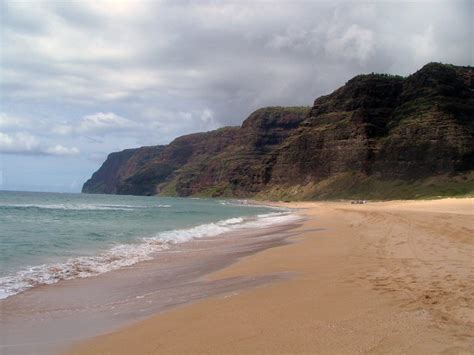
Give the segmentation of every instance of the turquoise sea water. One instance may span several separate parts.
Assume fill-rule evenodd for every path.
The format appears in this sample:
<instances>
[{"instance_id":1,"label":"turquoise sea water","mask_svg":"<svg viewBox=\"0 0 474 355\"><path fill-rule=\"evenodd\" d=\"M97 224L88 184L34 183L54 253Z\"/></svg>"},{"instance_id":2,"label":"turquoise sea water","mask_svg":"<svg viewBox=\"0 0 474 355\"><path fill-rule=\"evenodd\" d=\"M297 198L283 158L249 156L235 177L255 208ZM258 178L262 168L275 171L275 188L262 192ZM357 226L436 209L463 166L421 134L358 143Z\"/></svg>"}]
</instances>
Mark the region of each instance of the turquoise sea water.
<instances>
[{"instance_id":1,"label":"turquoise sea water","mask_svg":"<svg viewBox=\"0 0 474 355\"><path fill-rule=\"evenodd\" d=\"M175 244L206 236L213 236L239 228L246 228L273 223L277 219L290 217L287 212L279 211L265 207L250 206L240 201L104 195L15 192L0 192L0 298L4 298L40 284L54 283L60 280L92 276L123 267L151 258L154 253Z\"/></svg>"}]
</instances>

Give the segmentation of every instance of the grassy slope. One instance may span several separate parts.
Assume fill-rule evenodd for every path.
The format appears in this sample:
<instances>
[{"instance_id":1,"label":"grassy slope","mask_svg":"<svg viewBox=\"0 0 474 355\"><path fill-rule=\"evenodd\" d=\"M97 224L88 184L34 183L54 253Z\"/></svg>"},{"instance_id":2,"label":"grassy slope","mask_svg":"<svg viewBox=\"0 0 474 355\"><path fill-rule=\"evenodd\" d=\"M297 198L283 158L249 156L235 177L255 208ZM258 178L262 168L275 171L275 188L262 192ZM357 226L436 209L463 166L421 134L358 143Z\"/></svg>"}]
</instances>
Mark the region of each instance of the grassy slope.
<instances>
[{"instance_id":1,"label":"grassy slope","mask_svg":"<svg viewBox=\"0 0 474 355\"><path fill-rule=\"evenodd\" d=\"M405 181L401 180L385 180L372 176L367 177L359 174L349 173L336 176L317 183L311 183L306 185L288 186L274 186L260 193L255 197L259 199L282 200L325 200L348 199L384 200L403 199L423 199L453 197L474 197L474 172L464 174L455 176L440 176L432 177L422 180Z\"/></svg>"}]
</instances>

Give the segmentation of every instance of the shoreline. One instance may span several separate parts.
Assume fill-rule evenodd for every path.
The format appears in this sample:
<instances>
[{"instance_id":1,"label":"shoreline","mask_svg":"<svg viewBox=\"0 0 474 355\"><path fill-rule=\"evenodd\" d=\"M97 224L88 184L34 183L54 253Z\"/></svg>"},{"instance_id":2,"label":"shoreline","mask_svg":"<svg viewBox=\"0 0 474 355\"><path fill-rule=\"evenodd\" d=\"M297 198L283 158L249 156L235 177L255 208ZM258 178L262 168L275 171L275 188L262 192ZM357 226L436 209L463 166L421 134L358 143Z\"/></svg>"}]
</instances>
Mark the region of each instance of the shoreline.
<instances>
[{"instance_id":1,"label":"shoreline","mask_svg":"<svg viewBox=\"0 0 474 355\"><path fill-rule=\"evenodd\" d=\"M230 293L284 279L289 275L284 273L276 273L259 277L238 277L217 281L207 280L205 276L259 251L286 243L294 228L301 223L300 218L287 218L281 219L277 218L262 222L258 219L243 224L241 228L216 235L206 236L183 243L170 245L170 248L156 252L153 259L91 277L62 280L55 284L41 285L0 301L0 308L2 312L0 350L1 354L56 353L70 345L100 334L105 334L172 308L191 303L210 296Z\"/></svg>"},{"instance_id":2,"label":"shoreline","mask_svg":"<svg viewBox=\"0 0 474 355\"><path fill-rule=\"evenodd\" d=\"M79 278L86 278L99 276L106 273L132 266L139 263L151 260L158 254L172 246L203 238L208 238L246 230L281 224L290 223L292 218L287 209L281 208L277 211L251 216L237 217L208 222L185 228L172 229L159 232L153 237L142 237L140 241L133 243L123 243L110 246L91 255L81 255L60 261L27 266L9 275L0 278L0 301L17 295L37 287L41 287ZM254 207L272 208L271 206L255 205Z\"/></svg>"},{"instance_id":3,"label":"shoreline","mask_svg":"<svg viewBox=\"0 0 474 355\"><path fill-rule=\"evenodd\" d=\"M469 353L474 351L474 279L474 266L471 259L474 252L474 198L419 201L370 202L365 205L352 205L346 202L296 202L271 204L283 207L301 208L306 219L287 243L248 256L206 277L210 282L239 277L258 277L278 273L291 273L292 277L262 287L245 289L225 296L211 296L194 303L170 310L102 336L77 344L68 350L70 354L133 353L289 353L314 352L326 353L383 352L432 353Z\"/></svg>"}]
</instances>

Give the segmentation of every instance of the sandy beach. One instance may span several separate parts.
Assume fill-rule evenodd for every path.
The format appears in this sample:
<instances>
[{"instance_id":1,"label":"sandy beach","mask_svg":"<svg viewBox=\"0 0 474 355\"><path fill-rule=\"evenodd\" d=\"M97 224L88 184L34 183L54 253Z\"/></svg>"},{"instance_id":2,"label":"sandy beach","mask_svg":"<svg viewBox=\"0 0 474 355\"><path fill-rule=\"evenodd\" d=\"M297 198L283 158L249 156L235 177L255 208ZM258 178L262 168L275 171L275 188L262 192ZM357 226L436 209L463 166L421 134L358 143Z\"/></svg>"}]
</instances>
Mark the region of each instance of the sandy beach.
<instances>
[{"instance_id":1,"label":"sandy beach","mask_svg":"<svg viewBox=\"0 0 474 355\"><path fill-rule=\"evenodd\" d=\"M474 352L474 199L445 199L428 201L396 201L352 205L347 202L286 203L281 205L298 209L298 213L306 215L306 220L289 239L292 243L279 245L242 258L233 264L206 277L208 281L222 281L237 278L261 277L285 273L292 276L246 289L236 289L161 313L112 333L100 336L74 346L68 353L75 354L223 353L443 353L450 354Z\"/></svg>"},{"instance_id":2,"label":"sandy beach","mask_svg":"<svg viewBox=\"0 0 474 355\"><path fill-rule=\"evenodd\" d=\"M211 280L207 276L230 265L247 256L272 247L287 244L297 227L301 225L302 217L286 214L282 217L271 218L262 224L262 220L253 220L234 231L214 236L203 237L184 243L173 244L162 250L155 253L153 259L92 277L63 280L51 285L39 285L17 295L0 300L0 354L5 355L47 354L58 353L71 345L101 334L105 334L167 310L214 296L226 294L290 278L292 273L275 273L258 276L239 277Z\"/></svg>"}]
</instances>

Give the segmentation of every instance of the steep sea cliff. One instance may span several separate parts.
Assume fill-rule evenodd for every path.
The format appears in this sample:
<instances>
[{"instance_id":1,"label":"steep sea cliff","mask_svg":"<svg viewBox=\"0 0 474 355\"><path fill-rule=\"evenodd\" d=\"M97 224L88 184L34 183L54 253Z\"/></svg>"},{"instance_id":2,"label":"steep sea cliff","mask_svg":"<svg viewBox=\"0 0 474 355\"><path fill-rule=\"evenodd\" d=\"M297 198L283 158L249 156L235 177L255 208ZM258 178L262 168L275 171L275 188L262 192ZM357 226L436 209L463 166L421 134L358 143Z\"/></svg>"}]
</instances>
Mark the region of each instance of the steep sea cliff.
<instances>
[{"instance_id":1,"label":"steep sea cliff","mask_svg":"<svg viewBox=\"0 0 474 355\"><path fill-rule=\"evenodd\" d=\"M110 154L102 166L83 186L82 192L142 195L251 197L295 199L344 198L409 198L471 194L474 190L474 68L430 63L408 77L379 74L358 75L329 95L317 98L312 107L269 107L260 109L251 114L240 127L226 127L214 131L183 136L164 146L143 147Z\"/></svg>"}]
</instances>

